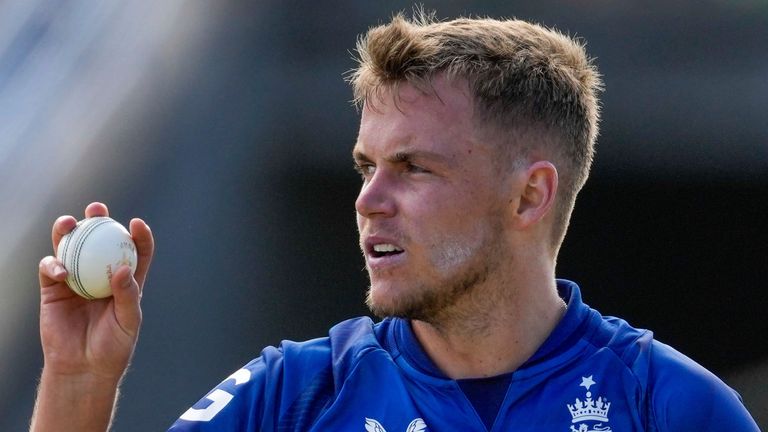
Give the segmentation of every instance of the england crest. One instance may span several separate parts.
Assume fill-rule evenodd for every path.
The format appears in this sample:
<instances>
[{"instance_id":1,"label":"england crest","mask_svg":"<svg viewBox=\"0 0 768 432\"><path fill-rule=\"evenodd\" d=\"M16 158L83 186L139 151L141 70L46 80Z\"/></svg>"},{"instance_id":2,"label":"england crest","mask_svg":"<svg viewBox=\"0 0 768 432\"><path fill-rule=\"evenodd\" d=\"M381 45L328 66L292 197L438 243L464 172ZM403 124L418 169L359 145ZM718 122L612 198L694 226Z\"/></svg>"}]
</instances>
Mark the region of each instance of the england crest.
<instances>
[{"instance_id":1,"label":"england crest","mask_svg":"<svg viewBox=\"0 0 768 432\"><path fill-rule=\"evenodd\" d=\"M597 383L593 379L593 374L588 377L582 377L582 381L579 386L585 387L586 391L584 401L577 397L574 404L566 404L572 419L572 424L570 427L570 432L613 432L608 424L609 420L608 415L611 404L605 397L599 395L595 401L589 388Z\"/></svg>"}]
</instances>

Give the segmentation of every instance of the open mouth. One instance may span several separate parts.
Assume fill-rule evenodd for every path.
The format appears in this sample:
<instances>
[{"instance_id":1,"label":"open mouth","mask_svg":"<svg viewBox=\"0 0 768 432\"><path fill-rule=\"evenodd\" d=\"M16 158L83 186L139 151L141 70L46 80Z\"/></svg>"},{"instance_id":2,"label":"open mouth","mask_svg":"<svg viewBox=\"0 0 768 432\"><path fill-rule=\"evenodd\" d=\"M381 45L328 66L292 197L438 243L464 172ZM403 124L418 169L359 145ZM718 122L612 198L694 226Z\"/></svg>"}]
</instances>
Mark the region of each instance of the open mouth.
<instances>
[{"instance_id":1,"label":"open mouth","mask_svg":"<svg viewBox=\"0 0 768 432\"><path fill-rule=\"evenodd\" d=\"M370 253L370 257L378 258L397 255L403 253L404 251L403 249L397 246L391 244L384 243L380 244L376 244L371 248Z\"/></svg>"}]
</instances>

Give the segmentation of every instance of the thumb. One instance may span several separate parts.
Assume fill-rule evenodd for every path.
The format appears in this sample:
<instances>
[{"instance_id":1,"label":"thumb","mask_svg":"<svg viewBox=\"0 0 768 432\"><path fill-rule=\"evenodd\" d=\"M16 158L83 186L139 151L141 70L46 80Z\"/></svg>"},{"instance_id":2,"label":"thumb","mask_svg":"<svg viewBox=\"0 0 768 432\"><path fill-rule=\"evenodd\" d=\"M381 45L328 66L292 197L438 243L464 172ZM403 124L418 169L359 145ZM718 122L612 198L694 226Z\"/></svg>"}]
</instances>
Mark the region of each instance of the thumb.
<instances>
[{"instance_id":1,"label":"thumb","mask_svg":"<svg viewBox=\"0 0 768 432\"><path fill-rule=\"evenodd\" d=\"M111 282L111 286L114 300L114 311L117 322L124 332L133 337L137 336L141 323L142 314L140 306L141 297L138 285L136 281L133 277L128 266L122 265L114 274Z\"/></svg>"}]
</instances>

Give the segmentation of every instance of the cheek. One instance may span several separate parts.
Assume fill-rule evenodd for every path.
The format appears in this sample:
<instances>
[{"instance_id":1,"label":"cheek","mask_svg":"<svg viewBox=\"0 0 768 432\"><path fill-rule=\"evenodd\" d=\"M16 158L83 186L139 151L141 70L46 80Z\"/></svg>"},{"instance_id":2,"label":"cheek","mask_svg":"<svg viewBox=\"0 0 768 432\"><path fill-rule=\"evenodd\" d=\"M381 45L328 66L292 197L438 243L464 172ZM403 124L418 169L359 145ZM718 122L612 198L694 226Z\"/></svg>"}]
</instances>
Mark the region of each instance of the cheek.
<instances>
[{"instance_id":1,"label":"cheek","mask_svg":"<svg viewBox=\"0 0 768 432\"><path fill-rule=\"evenodd\" d=\"M458 266L465 262L472 256L475 249L469 245L456 242L446 242L440 249L436 250L433 256L433 262L439 271L445 271Z\"/></svg>"},{"instance_id":2,"label":"cheek","mask_svg":"<svg viewBox=\"0 0 768 432\"><path fill-rule=\"evenodd\" d=\"M440 273L450 272L464 266L469 262L479 258L477 256L492 253L492 245L503 236L502 224L503 214L489 206L492 200L478 197L478 200L470 199L459 202L447 200L455 205L441 209L435 215L441 220L434 220L424 226L430 233L425 244L429 244L429 250L427 254L433 267Z\"/></svg>"},{"instance_id":3,"label":"cheek","mask_svg":"<svg viewBox=\"0 0 768 432\"><path fill-rule=\"evenodd\" d=\"M431 246L429 256L432 264L440 273L445 272L460 266L468 261L475 256L484 243L488 233L478 224L473 224L469 226L464 225L456 228L443 230L439 233L435 233L430 242Z\"/></svg>"}]
</instances>

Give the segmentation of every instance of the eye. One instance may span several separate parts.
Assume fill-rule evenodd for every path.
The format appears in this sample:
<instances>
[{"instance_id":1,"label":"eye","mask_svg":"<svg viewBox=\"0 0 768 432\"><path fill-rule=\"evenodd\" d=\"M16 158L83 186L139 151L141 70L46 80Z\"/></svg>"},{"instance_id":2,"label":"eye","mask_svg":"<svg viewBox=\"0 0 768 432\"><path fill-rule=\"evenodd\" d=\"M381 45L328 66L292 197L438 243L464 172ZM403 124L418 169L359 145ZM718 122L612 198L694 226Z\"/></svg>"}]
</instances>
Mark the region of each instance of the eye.
<instances>
[{"instance_id":1,"label":"eye","mask_svg":"<svg viewBox=\"0 0 768 432\"><path fill-rule=\"evenodd\" d=\"M356 172L358 172L364 180L370 178L374 174L375 170L375 165L368 163L359 163L355 162L353 167Z\"/></svg>"},{"instance_id":2,"label":"eye","mask_svg":"<svg viewBox=\"0 0 768 432\"><path fill-rule=\"evenodd\" d=\"M425 173L429 173L431 172L427 169L421 166L408 163L406 167L407 172L416 174Z\"/></svg>"}]
</instances>

